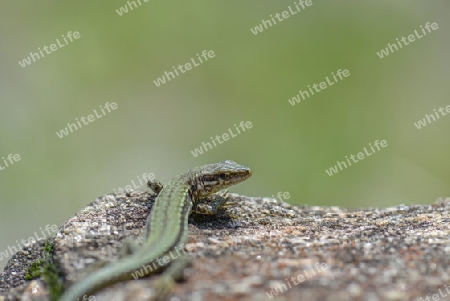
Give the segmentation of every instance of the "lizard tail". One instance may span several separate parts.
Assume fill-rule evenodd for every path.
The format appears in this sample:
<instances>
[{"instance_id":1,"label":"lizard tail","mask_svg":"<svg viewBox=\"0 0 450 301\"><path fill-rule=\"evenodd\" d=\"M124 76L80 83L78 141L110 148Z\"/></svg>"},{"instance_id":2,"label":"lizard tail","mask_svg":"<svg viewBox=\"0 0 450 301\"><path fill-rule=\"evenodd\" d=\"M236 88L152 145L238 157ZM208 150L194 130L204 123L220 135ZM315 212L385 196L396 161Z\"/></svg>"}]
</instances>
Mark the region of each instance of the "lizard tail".
<instances>
[{"instance_id":1,"label":"lizard tail","mask_svg":"<svg viewBox=\"0 0 450 301\"><path fill-rule=\"evenodd\" d=\"M72 285L60 299L59 301L76 301L81 300L82 297L85 296L89 297L89 295L101 289L118 282L123 280L132 279L131 273L139 267L134 266L133 262L126 259L122 261L116 262L98 270L93 273L86 278Z\"/></svg>"}]
</instances>

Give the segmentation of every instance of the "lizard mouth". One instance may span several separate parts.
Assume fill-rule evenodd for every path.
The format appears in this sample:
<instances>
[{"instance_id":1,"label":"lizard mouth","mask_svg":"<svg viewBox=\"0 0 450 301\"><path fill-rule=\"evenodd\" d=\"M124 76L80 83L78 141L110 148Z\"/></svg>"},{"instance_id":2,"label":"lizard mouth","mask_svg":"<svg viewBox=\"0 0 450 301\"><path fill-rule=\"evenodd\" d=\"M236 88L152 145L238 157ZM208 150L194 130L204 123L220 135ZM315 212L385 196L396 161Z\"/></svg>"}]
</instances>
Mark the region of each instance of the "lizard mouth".
<instances>
[{"instance_id":1,"label":"lizard mouth","mask_svg":"<svg viewBox=\"0 0 450 301\"><path fill-rule=\"evenodd\" d=\"M252 175L252 171L248 168L247 167L243 167L241 170L237 171L235 176L231 179L230 184L235 184L243 181L247 179Z\"/></svg>"},{"instance_id":2,"label":"lizard mouth","mask_svg":"<svg viewBox=\"0 0 450 301\"><path fill-rule=\"evenodd\" d=\"M252 175L252 171L251 170L247 168L244 173L244 177L242 178L246 179L248 178Z\"/></svg>"}]
</instances>

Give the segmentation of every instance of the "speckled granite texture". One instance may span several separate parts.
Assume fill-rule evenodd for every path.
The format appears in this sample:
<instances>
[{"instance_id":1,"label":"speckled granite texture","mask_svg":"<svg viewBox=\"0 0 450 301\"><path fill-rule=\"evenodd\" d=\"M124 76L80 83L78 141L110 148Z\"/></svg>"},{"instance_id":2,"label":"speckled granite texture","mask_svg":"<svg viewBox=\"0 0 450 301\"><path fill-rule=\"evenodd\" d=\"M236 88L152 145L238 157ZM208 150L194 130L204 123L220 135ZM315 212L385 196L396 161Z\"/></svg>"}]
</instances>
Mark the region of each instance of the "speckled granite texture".
<instances>
[{"instance_id":1,"label":"speckled granite texture","mask_svg":"<svg viewBox=\"0 0 450 301\"><path fill-rule=\"evenodd\" d=\"M278 202L271 198L255 198L230 194L237 206L222 211L218 216L191 215L187 248L195 259L193 265L184 271L186 280L177 284L171 300L359 300L366 301L395 300L450 300L450 199L439 199L431 205L400 206L382 209L368 208L358 210L333 207L294 206ZM150 211L154 198L150 192L133 192L127 195L111 194L99 198L67 221L60 229L55 239L55 258L62 268L67 286L89 274L99 262L119 260L123 239L129 237L141 242L146 218ZM46 288L39 280L31 282L23 280L24 270L42 252L43 242L37 242L13 256L0 277L0 300L46 300ZM149 300L155 276L119 283L94 295L96 301L111 300Z\"/></svg>"}]
</instances>

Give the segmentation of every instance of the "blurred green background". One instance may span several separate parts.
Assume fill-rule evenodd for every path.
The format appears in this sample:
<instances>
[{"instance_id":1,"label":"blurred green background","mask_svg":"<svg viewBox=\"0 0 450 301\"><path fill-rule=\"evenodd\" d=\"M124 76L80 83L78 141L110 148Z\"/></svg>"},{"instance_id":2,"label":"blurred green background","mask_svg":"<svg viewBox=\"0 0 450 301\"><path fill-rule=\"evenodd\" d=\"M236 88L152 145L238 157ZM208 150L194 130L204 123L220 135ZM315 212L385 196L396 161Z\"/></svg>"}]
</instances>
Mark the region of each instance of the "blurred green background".
<instances>
[{"instance_id":1,"label":"blurred green background","mask_svg":"<svg viewBox=\"0 0 450 301\"><path fill-rule=\"evenodd\" d=\"M450 2L444 0L426 1L313 1L313 5L257 35L249 30L271 15L285 11L294 1L149 1L120 17L115 11L128 3L123 0L101 1L3 1L0 5L0 100L0 157L18 153L22 160L0 171L0 252L48 224L60 224L97 197L129 184L144 173L153 173L164 182L194 166L229 159L252 167L253 177L230 191L253 196L272 196L280 192L290 192L292 204L351 206L393 206L398 204L431 203L438 197L450 195L450 171L448 165L450 117L444 117L419 130L413 124L436 109L450 105L449 17ZM286 101L313 83L319 83L337 69L349 69L351 76L294 106ZM382 59L375 54L397 38L411 34L427 22L438 22L439 29ZM203 50L214 50L216 57L157 88L153 82L177 64L185 64ZM376 140L387 140L388 147L330 177L324 171L351 154L356 154ZM39 47L48 46L68 31L79 31L81 38L23 68L17 63ZM190 152L214 136L221 135L241 121L251 121L254 127L196 158ZM86 116L107 102L117 102L118 109L60 139L54 134L82 116Z\"/></svg>"}]
</instances>

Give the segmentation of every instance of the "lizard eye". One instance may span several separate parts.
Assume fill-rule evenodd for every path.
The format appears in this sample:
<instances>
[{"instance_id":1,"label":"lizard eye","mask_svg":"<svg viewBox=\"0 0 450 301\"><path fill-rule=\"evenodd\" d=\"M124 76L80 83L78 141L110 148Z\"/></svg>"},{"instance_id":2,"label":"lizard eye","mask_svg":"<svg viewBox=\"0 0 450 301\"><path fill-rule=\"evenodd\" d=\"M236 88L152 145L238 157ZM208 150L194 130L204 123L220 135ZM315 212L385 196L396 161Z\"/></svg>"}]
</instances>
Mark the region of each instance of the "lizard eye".
<instances>
[{"instance_id":1,"label":"lizard eye","mask_svg":"<svg viewBox=\"0 0 450 301\"><path fill-rule=\"evenodd\" d=\"M226 174L222 173L220 175L219 173L219 178L223 180L227 179L226 178Z\"/></svg>"}]
</instances>

